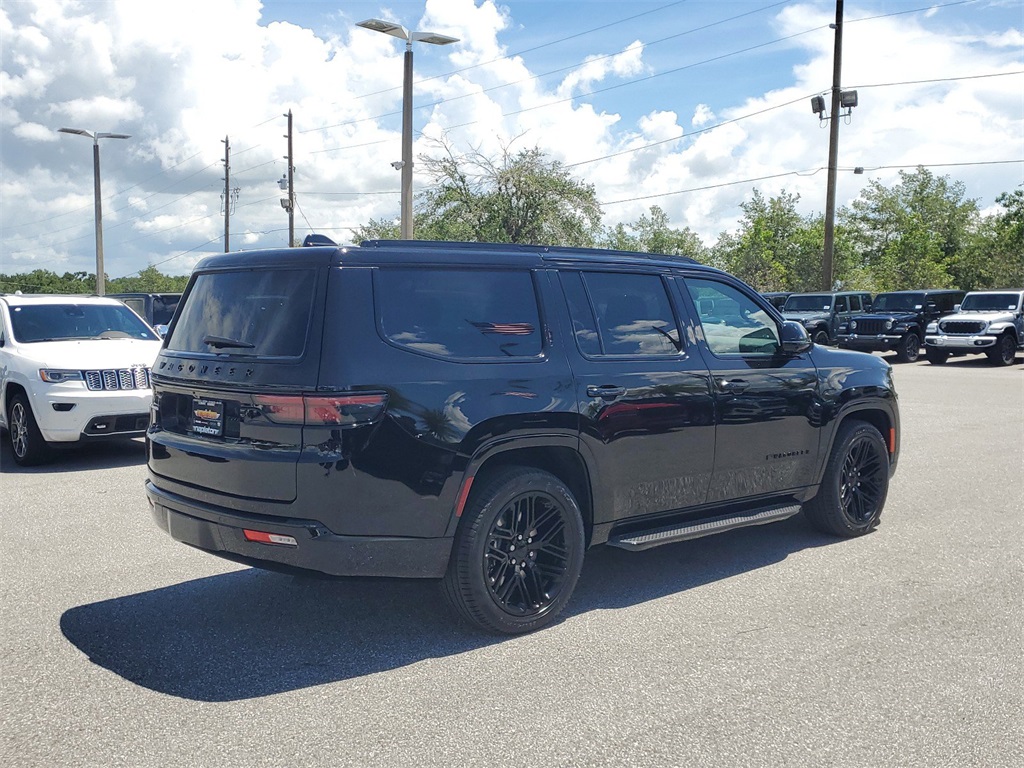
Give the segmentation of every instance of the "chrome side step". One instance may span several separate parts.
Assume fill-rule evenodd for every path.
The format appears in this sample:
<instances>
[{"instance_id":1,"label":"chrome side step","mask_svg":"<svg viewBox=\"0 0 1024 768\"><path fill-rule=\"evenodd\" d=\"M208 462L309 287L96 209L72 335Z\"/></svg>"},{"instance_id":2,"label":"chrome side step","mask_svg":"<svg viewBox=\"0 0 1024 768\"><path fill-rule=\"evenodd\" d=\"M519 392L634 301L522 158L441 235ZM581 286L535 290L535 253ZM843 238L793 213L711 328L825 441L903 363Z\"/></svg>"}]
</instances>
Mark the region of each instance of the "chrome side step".
<instances>
[{"instance_id":1,"label":"chrome side step","mask_svg":"<svg viewBox=\"0 0 1024 768\"><path fill-rule=\"evenodd\" d=\"M801 509L800 504L792 504L749 510L744 513L688 522L683 524L645 531L633 532L619 536L614 536L607 541L608 545L632 551L639 551L670 543L699 538L744 527L766 524L783 520L797 514Z\"/></svg>"}]
</instances>

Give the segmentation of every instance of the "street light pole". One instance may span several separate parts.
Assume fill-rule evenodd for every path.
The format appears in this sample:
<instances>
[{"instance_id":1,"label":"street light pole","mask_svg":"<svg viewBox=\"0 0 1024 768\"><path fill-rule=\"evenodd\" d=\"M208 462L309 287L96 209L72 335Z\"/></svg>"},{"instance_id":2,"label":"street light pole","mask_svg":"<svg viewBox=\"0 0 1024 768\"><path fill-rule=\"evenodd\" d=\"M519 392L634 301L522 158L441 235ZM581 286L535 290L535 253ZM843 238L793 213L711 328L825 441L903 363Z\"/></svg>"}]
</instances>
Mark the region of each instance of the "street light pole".
<instances>
[{"instance_id":1,"label":"street light pole","mask_svg":"<svg viewBox=\"0 0 1024 768\"><path fill-rule=\"evenodd\" d=\"M412 194L412 173L413 169L412 140L413 41L417 41L437 45L445 45L457 42L457 38L431 32L421 32L409 31L400 25L378 19L370 19L358 22L356 26L388 34L406 41L404 60L403 97L401 179L401 238L408 240L413 239Z\"/></svg>"},{"instance_id":2,"label":"street light pole","mask_svg":"<svg viewBox=\"0 0 1024 768\"><path fill-rule=\"evenodd\" d=\"M116 133L98 132L91 132L80 129L60 128L57 132L87 136L93 140L94 196L95 239L96 249L96 293L100 296L105 295L105 286L103 250L100 159L99 139L105 138L128 139L130 135Z\"/></svg>"}]
</instances>

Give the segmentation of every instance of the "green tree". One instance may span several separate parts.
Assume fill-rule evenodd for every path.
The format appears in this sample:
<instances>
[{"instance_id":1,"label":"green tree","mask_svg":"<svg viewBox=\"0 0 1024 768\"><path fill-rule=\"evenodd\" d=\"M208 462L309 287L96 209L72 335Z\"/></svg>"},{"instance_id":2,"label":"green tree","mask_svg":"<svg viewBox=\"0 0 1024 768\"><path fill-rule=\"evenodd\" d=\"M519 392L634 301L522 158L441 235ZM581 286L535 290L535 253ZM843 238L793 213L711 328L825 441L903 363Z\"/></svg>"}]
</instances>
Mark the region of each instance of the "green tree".
<instances>
[{"instance_id":1,"label":"green tree","mask_svg":"<svg viewBox=\"0 0 1024 768\"><path fill-rule=\"evenodd\" d=\"M978 210L976 201L965 197L964 184L950 180L948 176L937 177L922 166L912 172L900 171L900 182L890 189L873 180L843 215L843 221L849 228L862 261L861 265L871 276L877 291L930 287L946 287L958 284L964 276L956 274L970 240L972 228L977 224Z\"/></svg>"},{"instance_id":2,"label":"green tree","mask_svg":"<svg viewBox=\"0 0 1024 768\"><path fill-rule=\"evenodd\" d=\"M715 264L743 279L761 291L794 290L792 270L801 260L799 235L805 223L795 208L800 196L783 191L776 197L765 199L761 192L755 188L752 198L740 204L743 214L738 231L734 234L722 233L713 250L712 260Z\"/></svg>"},{"instance_id":3,"label":"green tree","mask_svg":"<svg viewBox=\"0 0 1024 768\"><path fill-rule=\"evenodd\" d=\"M183 291L189 276L171 276L163 274L153 266L149 266L136 275L116 278L107 282L106 289L108 293L127 293L132 292L155 293L170 293Z\"/></svg>"},{"instance_id":4,"label":"green tree","mask_svg":"<svg viewBox=\"0 0 1024 768\"><path fill-rule=\"evenodd\" d=\"M959 288L972 289L1018 287L1024 285L1024 188L1000 194L995 201L1003 208L1001 212L982 218L969 245L956 261L955 270L960 279Z\"/></svg>"},{"instance_id":5,"label":"green tree","mask_svg":"<svg viewBox=\"0 0 1024 768\"><path fill-rule=\"evenodd\" d=\"M418 239L543 244L574 246L593 245L599 233L601 212L593 186L574 179L560 162L548 160L540 149L535 148L514 153L506 146L496 159L476 151L457 155L450 145L442 141L440 155L420 157L420 165L432 177L432 183L418 195L414 220L415 235ZM398 236L398 227L388 220L376 219L356 229L353 234L356 240L379 237L392 238Z\"/></svg>"},{"instance_id":6,"label":"green tree","mask_svg":"<svg viewBox=\"0 0 1024 768\"><path fill-rule=\"evenodd\" d=\"M58 294L92 294L95 290L95 275L84 272L65 273L60 275L49 270L38 269L28 273L5 275L0 275L0 291L12 293L18 291L25 293Z\"/></svg>"},{"instance_id":7,"label":"green tree","mask_svg":"<svg viewBox=\"0 0 1024 768\"><path fill-rule=\"evenodd\" d=\"M624 224L620 223L606 230L599 244L608 248L649 253L691 257L699 261L705 261L707 249L697 234L688 228L678 229L669 226L667 214L658 206L652 206L649 210L649 215L644 214L635 222Z\"/></svg>"}]
</instances>

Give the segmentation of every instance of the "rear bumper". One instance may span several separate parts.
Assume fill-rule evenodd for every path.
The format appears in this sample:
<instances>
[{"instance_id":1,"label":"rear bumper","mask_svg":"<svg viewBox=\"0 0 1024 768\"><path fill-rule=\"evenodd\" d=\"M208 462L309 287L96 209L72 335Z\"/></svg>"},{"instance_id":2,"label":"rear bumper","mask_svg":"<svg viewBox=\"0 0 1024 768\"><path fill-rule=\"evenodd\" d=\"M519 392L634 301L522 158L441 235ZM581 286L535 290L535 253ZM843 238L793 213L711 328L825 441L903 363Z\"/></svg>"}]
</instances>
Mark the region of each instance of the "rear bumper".
<instances>
[{"instance_id":1,"label":"rear bumper","mask_svg":"<svg viewBox=\"0 0 1024 768\"><path fill-rule=\"evenodd\" d=\"M361 537L336 535L318 521L287 518L272 519L264 515L250 515L196 502L158 488L150 481L146 481L146 490L151 512L157 525L174 539L210 553L238 562L269 569L310 571L333 576L373 576L407 578L441 578L446 570L453 542L452 538ZM296 546L257 543L247 540L242 532L246 529L293 537Z\"/></svg>"}]
</instances>

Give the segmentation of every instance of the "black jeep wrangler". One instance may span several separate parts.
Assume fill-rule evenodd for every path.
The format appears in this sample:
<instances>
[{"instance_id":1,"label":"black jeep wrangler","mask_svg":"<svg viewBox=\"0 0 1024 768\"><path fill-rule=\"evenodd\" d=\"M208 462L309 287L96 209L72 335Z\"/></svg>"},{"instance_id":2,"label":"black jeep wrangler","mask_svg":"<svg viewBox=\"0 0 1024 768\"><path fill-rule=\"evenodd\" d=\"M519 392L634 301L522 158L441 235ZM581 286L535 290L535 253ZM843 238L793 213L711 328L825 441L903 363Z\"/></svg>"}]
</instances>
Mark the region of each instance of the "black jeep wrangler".
<instances>
[{"instance_id":1,"label":"black jeep wrangler","mask_svg":"<svg viewBox=\"0 0 1024 768\"><path fill-rule=\"evenodd\" d=\"M218 255L202 260L193 273L153 371L154 399L148 438L148 499L155 522L175 539L223 557L261 567L341 575L439 578L449 600L465 618L492 632L531 631L552 621L570 600L587 548L602 544L636 550L786 518L801 511L820 530L844 537L863 535L877 526L899 451L899 414L889 364L872 356L813 346L800 324L786 322L756 291L728 274L679 258L583 249L407 241L369 241L358 247L323 246Z\"/></svg>"},{"instance_id":2,"label":"black jeep wrangler","mask_svg":"<svg viewBox=\"0 0 1024 768\"><path fill-rule=\"evenodd\" d=\"M799 322L804 326L813 342L822 345L833 344L840 326L848 321L852 316L871 309L872 298L870 293L857 291L826 293L806 293L790 294L781 310L785 319Z\"/></svg>"},{"instance_id":3,"label":"black jeep wrangler","mask_svg":"<svg viewBox=\"0 0 1024 768\"><path fill-rule=\"evenodd\" d=\"M965 295L965 291L928 289L913 291L898 291L879 294L875 297L870 313L852 316L847 322L840 325L837 337L838 345L843 348L865 351L895 351L899 362L914 362L920 357L920 350L928 324L954 311L954 307L962 301Z\"/></svg>"}]
</instances>

